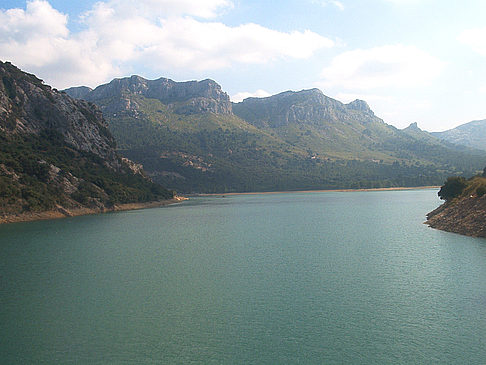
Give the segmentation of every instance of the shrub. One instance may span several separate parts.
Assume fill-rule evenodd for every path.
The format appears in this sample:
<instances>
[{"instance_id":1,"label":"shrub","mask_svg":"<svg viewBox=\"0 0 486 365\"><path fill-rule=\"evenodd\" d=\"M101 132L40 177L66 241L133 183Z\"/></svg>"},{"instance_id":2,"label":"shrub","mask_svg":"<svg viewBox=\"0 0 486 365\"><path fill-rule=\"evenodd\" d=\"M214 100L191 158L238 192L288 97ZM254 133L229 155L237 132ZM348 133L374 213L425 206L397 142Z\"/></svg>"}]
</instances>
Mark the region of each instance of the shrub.
<instances>
[{"instance_id":1,"label":"shrub","mask_svg":"<svg viewBox=\"0 0 486 365\"><path fill-rule=\"evenodd\" d=\"M467 185L466 179L462 177L449 177L439 191L438 195L442 200L449 201L458 196L462 193Z\"/></svg>"}]
</instances>

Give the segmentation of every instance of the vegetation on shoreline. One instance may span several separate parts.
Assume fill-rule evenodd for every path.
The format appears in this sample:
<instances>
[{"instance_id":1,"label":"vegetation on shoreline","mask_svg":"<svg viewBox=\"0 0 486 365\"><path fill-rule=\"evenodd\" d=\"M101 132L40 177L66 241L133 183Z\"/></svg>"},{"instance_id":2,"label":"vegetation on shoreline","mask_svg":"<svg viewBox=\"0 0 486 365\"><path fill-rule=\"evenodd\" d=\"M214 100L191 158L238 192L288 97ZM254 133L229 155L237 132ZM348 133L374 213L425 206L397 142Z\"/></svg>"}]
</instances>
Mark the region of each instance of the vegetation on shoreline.
<instances>
[{"instance_id":1,"label":"vegetation on shoreline","mask_svg":"<svg viewBox=\"0 0 486 365\"><path fill-rule=\"evenodd\" d=\"M430 227L471 236L486 237L486 167L482 175L478 175L468 179L461 177L449 177L438 193L439 197L445 201L445 203L427 215L427 223Z\"/></svg>"},{"instance_id":2,"label":"vegetation on shoreline","mask_svg":"<svg viewBox=\"0 0 486 365\"><path fill-rule=\"evenodd\" d=\"M9 139L0 135L0 200L4 205L17 212L28 211L39 211L52 209L57 205L67 206L102 204L108 207L118 204L149 201L172 198L173 194L157 184L152 183L141 175L133 174L127 166L119 172L109 169L98 156L74 149L63 141L62 137L54 131L45 131L38 135L16 135ZM73 182L77 183L77 187L69 187ZM64 190L74 188L71 194Z\"/></svg>"}]
</instances>

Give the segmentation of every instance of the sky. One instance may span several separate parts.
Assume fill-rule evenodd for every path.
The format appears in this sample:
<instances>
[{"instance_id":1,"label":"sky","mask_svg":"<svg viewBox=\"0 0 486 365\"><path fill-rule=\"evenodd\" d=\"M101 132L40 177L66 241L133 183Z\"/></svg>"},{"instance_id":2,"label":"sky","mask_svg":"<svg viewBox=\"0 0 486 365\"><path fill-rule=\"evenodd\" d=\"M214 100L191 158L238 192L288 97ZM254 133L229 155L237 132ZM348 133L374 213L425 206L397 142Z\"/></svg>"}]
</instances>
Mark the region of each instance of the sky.
<instances>
[{"instance_id":1,"label":"sky","mask_svg":"<svg viewBox=\"0 0 486 365\"><path fill-rule=\"evenodd\" d=\"M100 1L36 0L26 1L0 0L0 60L12 62L23 70L32 73L58 89L83 85L94 87L117 78L136 74L149 79L165 77L178 81L212 79L219 83L235 102L250 96L264 97L288 90L319 88L326 95L345 103L358 99L365 100L379 117L400 129L415 122L426 131L442 131L473 120L486 119L486 1L480 0L171 0L104 0Z\"/></svg>"}]
</instances>

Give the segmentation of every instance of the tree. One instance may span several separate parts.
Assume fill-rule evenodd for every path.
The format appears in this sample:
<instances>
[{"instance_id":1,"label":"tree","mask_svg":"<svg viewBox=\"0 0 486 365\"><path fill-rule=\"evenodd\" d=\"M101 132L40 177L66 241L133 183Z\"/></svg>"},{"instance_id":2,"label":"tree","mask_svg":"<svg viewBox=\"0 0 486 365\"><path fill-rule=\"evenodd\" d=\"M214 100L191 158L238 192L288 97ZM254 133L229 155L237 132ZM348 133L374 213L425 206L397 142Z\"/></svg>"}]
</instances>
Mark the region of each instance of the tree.
<instances>
[{"instance_id":1,"label":"tree","mask_svg":"<svg viewBox=\"0 0 486 365\"><path fill-rule=\"evenodd\" d=\"M462 177L449 177L439 191L438 195L442 200L449 201L461 194L467 185L466 179Z\"/></svg>"}]
</instances>

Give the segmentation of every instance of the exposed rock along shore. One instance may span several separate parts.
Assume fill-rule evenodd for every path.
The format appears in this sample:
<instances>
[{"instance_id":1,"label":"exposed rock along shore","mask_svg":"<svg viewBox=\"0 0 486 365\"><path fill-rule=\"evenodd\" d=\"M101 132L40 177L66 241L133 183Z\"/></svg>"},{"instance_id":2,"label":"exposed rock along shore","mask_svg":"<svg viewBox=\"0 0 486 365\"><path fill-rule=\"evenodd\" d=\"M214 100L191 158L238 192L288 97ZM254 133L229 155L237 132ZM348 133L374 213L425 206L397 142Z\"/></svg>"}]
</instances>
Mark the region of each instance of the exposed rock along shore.
<instances>
[{"instance_id":1,"label":"exposed rock along shore","mask_svg":"<svg viewBox=\"0 0 486 365\"><path fill-rule=\"evenodd\" d=\"M53 210L37 212L26 212L15 214L5 214L0 216L0 224L33 221L42 220L57 219L77 216L122 211L143 209L160 207L162 206L179 203L189 199L181 196L175 196L174 198L166 200L138 203L116 204L110 208L103 207L97 208L83 208L67 209L59 205Z\"/></svg>"},{"instance_id":2,"label":"exposed rock along shore","mask_svg":"<svg viewBox=\"0 0 486 365\"><path fill-rule=\"evenodd\" d=\"M486 194L481 197L471 195L459 198L447 203L445 203L433 211L428 213L426 222L430 227L445 231L476 237L482 237L486 238Z\"/></svg>"}]
</instances>

